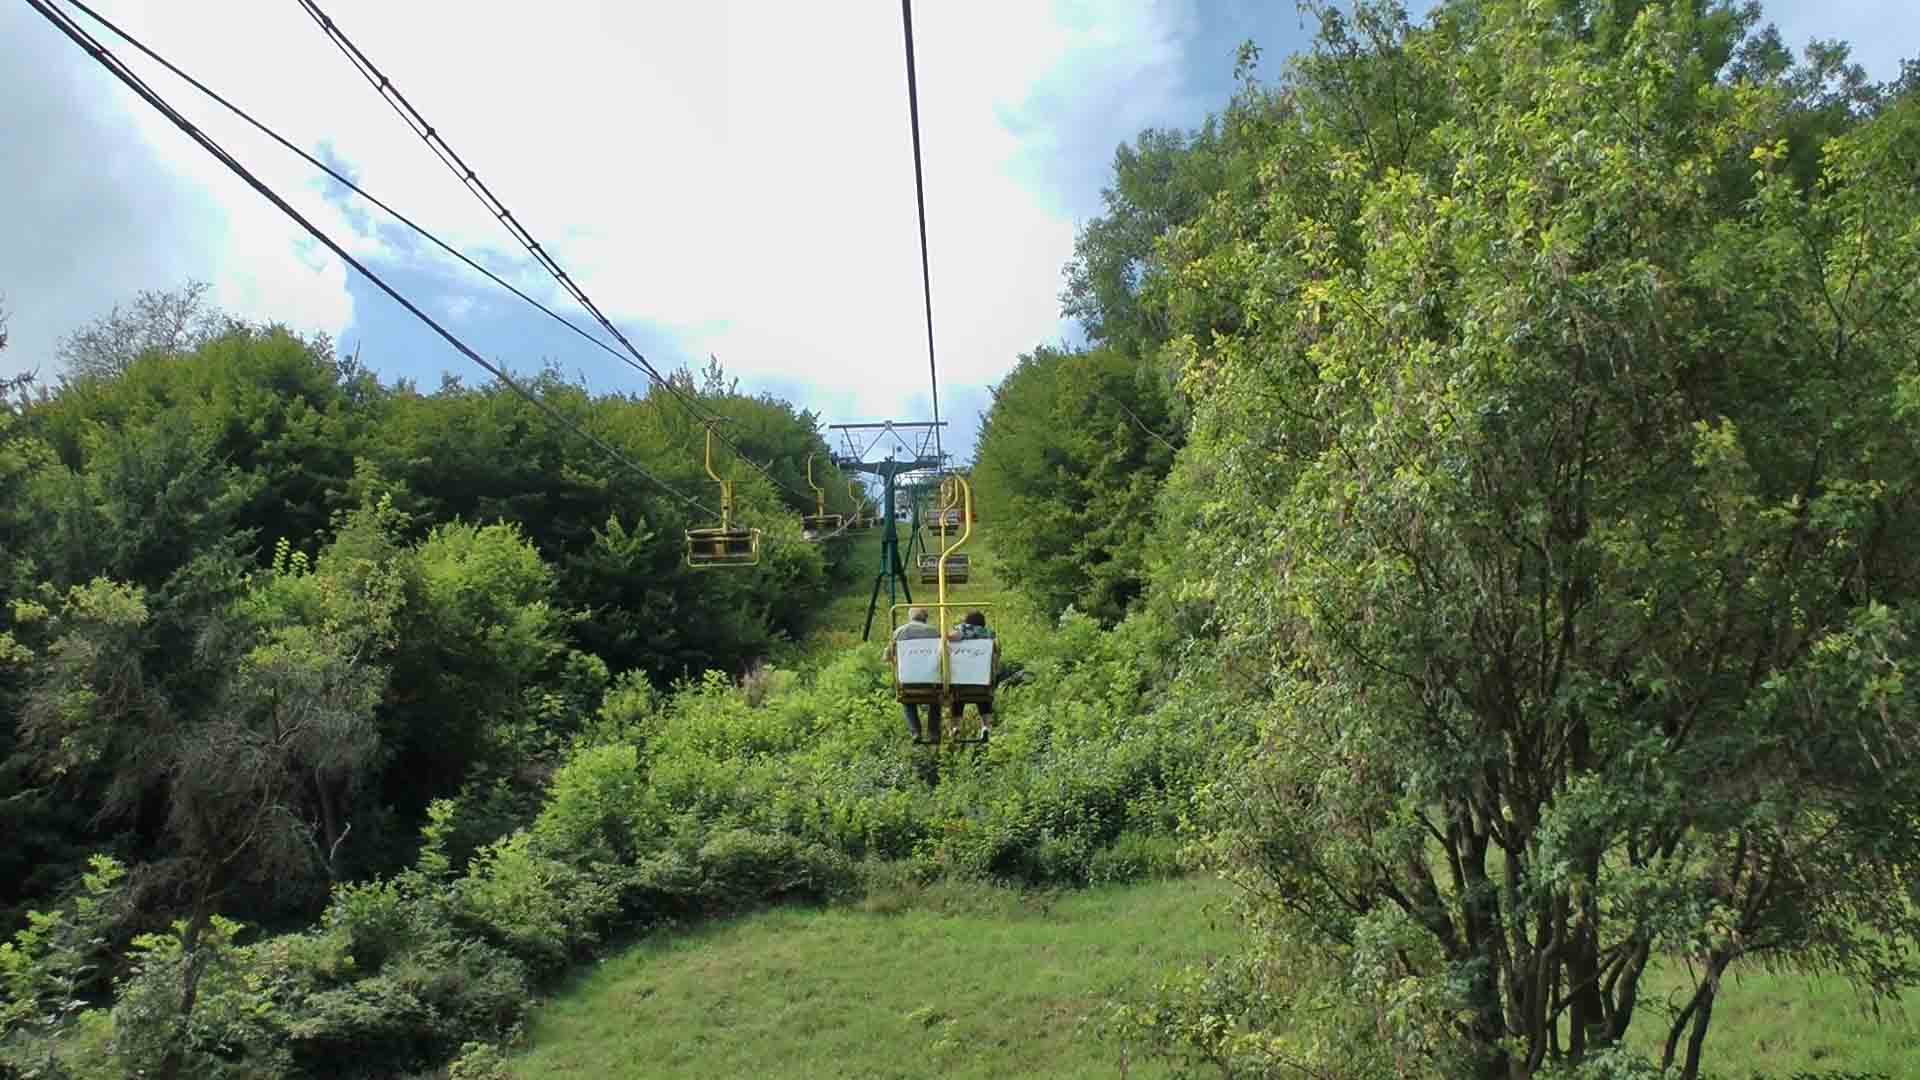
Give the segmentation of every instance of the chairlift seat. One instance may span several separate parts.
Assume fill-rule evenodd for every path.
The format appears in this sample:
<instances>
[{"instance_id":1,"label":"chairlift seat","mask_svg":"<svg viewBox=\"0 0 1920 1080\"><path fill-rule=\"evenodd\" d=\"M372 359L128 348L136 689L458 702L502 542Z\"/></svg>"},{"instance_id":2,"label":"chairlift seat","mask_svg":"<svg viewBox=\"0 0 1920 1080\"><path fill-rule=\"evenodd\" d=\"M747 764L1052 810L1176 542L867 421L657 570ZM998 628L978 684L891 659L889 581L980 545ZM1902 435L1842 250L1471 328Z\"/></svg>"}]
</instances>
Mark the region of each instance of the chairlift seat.
<instances>
[{"instance_id":1,"label":"chairlift seat","mask_svg":"<svg viewBox=\"0 0 1920 1080\"><path fill-rule=\"evenodd\" d=\"M966 584L969 578L970 562L969 556L962 554L946 556L946 575L948 584ZM919 580L921 584L938 584L938 577L940 556L932 554L919 556L918 563Z\"/></svg>"},{"instance_id":2,"label":"chairlift seat","mask_svg":"<svg viewBox=\"0 0 1920 1080\"><path fill-rule=\"evenodd\" d=\"M992 639L981 638L947 642L951 700L965 703L992 702L995 685L994 643Z\"/></svg>"},{"instance_id":3,"label":"chairlift seat","mask_svg":"<svg viewBox=\"0 0 1920 1080\"><path fill-rule=\"evenodd\" d=\"M747 566L758 565L761 531L757 529L736 529L704 528L688 530L686 536L688 565L695 568L725 566Z\"/></svg>"},{"instance_id":4,"label":"chairlift seat","mask_svg":"<svg viewBox=\"0 0 1920 1080\"><path fill-rule=\"evenodd\" d=\"M835 514L828 515L810 515L802 517L802 538L809 541L819 541L843 532L844 516Z\"/></svg>"}]
</instances>

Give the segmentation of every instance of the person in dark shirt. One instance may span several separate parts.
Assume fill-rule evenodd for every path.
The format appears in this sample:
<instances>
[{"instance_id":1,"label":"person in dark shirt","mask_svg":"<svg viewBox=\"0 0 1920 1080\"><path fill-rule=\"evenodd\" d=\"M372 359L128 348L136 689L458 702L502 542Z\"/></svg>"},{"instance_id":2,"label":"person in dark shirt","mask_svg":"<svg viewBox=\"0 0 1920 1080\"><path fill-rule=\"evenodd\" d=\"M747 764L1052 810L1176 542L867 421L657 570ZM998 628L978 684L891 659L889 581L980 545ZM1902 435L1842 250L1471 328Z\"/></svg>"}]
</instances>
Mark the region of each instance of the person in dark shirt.
<instances>
[{"instance_id":1,"label":"person in dark shirt","mask_svg":"<svg viewBox=\"0 0 1920 1080\"><path fill-rule=\"evenodd\" d=\"M948 634L948 641L979 640L993 640L992 670L999 671L1000 646L992 631L987 627L985 614L976 608L968 612L961 623L957 624ZM993 707L990 700L975 702L982 727L982 738L990 734ZM957 700L951 704L951 717L957 721L964 713L965 703Z\"/></svg>"}]
</instances>

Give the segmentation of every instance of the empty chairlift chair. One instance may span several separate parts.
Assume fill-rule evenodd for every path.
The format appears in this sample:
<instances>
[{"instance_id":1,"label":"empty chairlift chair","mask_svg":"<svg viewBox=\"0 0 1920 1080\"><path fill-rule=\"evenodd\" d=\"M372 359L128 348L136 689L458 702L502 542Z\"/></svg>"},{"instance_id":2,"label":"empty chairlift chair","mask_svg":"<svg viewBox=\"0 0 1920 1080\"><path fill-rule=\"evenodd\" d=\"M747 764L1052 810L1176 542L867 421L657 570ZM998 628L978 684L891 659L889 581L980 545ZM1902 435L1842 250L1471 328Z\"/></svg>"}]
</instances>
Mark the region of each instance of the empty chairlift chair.
<instances>
[{"instance_id":1,"label":"empty chairlift chair","mask_svg":"<svg viewBox=\"0 0 1920 1080\"><path fill-rule=\"evenodd\" d=\"M732 524L733 492L732 481L723 479L713 472L711 460L712 426L709 422L706 435L706 471L721 488L720 511L721 520L717 526L686 530L686 564L693 568L704 568L757 565L759 561L761 530L738 528Z\"/></svg>"},{"instance_id":2,"label":"empty chairlift chair","mask_svg":"<svg viewBox=\"0 0 1920 1080\"><path fill-rule=\"evenodd\" d=\"M822 514L802 517L802 539L813 542L821 541L839 535L844 531L843 527L844 519L842 515L830 515Z\"/></svg>"},{"instance_id":3,"label":"empty chairlift chair","mask_svg":"<svg viewBox=\"0 0 1920 1080\"><path fill-rule=\"evenodd\" d=\"M804 541L817 542L843 535L847 531L853 528L842 515L825 513L824 491L814 483L812 469L813 455L809 455L807 461L807 481L816 496L816 514L802 517L802 534Z\"/></svg>"},{"instance_id":4,"label":"empty chairlift chair","mask_svg":"<svg viewBox=\"0 0 1920 1080\"><path fill-rule=\"evenodd\" d=\"M695 568L705 568L727 566L753 566L758 564L760 531L721 527L688 530L686 536L688 566Z\"/></svg>"},{"instance_id":5,"label":"empty chairlift chair","mask_svg":"<svg viewBox=\"0 0 1920 1080\"><path fill-rule=\"evenodd\" d=\"M947 583L951 585L965 584L969 581L970 557L963 553L946 556ZM920 584L937 584L939 579L939 568L940 556L933 554L920 555L917 561Z\"/></svg>"},{"instance_id":6,"label":"empty chairlift chair","mask_svg":"<svg viewBox=\"0 0 1920 1080\"><path fill-rule=\"evenodd\" d=\"M940 548L947 548L946 540L949 534L961 533L966 523L962 508L951 500L959 498L957 490L944 485L941 492L942 504L929 514L928 523L936 532ZM968 583L971 559L967 555L954 553L946 555L946 578L948 584L959 585ZM921 556L917 562L921 584L934 584L938 582L940 556L929 553Z\"/></svg>"}]
</instances>

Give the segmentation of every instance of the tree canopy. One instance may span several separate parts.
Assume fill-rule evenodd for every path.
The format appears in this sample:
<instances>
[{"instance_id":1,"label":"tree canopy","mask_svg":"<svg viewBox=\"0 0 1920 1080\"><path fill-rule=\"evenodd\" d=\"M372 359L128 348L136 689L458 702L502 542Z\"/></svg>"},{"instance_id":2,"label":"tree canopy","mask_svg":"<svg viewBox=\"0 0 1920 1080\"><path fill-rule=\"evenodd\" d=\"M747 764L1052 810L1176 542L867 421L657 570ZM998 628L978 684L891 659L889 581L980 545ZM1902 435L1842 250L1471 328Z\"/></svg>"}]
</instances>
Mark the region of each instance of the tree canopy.
<instances>
[{"instance_id":1,"label":"tree canopy","mask_svg":"<svg viewBox=\"0 0 1920 1080\"><path fill-rule=\"evenodd\" d=\"M1154 497L1176 451L1166 396L1134 360L1110 347L1077 354L1042 347L1025 356L997 388L978 441L975 475L983 517L993 524L995 552L1009 580L1053 616L1072 605L1109 623L1119 620L1145 589L1147 542L1154 524Z\"/></svg>"},{"instance_id":2,"label":"tree canopy","mask_svg":"<svg viewBox=\"0 0 1920 1080\"><path fill-rule=\"evenodd\" d=\"M614 673L632 671L664 684L712 669L744 671L778 641L796 635L847 570L841 552L799 542L796 499L736 460L741 517L774 539L759 569L706 575L684 567L682 533L701 515L512 392L448 381L432 393L381 383L321 340L233 320L207 307L202 286L147 295L71 337L68 371L59 386L0 415L0 510L6 530L0 620L9 655L0 690L11 704L0 727L0 803L12 828L3 858L34 866L0 886L0 908L37 897L78 867L88 835L118 835L107 851L152 853L133 878L246 913L311 906L332 879L390 867L406 857L428 801L512 779L560 746ZM529 380L546 405L708 506L715 503L701 465L703 431L674 395L595 396L547 371ZM701 385L682 372L677 391L728 419L732 441L783 479L823 446L812 416L775 399L738 396L715 363ZM830 467L815 469L842 503L846 485Z\"/></svg>"},{"instance_id":3,"label":"tree canopy","mask_svg":"<svg viewBox=\"0 0 1920 1080\"><path fill-rule=\"evenodd\" d=\"M1914 182L1920 103L1907 96L1865 111L1805 97L1837 57L1815 51L1812 76L1732 63L1754 14L1722 5L1447 3L1420 27L1386 4L1326 16L1318 45L1281 82L1254 201L1223 198L1165 241L1167 303L1214 324L1169 346L1196 418L1169 492L1188 528L1170 572L1204 595L1231 641L1266 658L1259 749L1215 787L1212 852L1253 894L1256 921L1278 948L1247 961L1266 1024L1331 1034L1335 1054L1417 1055L1435 1075L1524 1076L1606 1057L1647 1010L1638 1003L1650 954L1688 957L1699 979L1665 1027L1663 1061L1694 1077L1722 974L1739 961L1837 971L1882 991L1914 980L1904 874L1920 859L1912 665L1919 516L1911 414L1920 202ZM1270 1065L1319 1061L1311 1042L1293 1036L1246 1052Z\"/></svg>"}]
</instances>

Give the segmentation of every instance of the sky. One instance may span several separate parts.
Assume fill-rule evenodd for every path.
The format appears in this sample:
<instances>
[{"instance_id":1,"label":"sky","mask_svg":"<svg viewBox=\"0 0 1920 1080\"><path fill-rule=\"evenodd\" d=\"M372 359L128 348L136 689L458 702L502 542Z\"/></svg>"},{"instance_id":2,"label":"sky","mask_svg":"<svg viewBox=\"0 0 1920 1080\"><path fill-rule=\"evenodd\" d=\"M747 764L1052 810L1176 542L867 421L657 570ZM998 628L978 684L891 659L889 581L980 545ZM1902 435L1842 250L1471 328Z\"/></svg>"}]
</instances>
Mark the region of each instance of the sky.
<instances>
[{"instance_id":1,"label":"sky","mask_svg":"<svg viewBox=\"0 0 1920 1080\"><path fill-rule=\"evenodd\" d=\"M817 412L825 423L928 418L929 379L900 11L890 0L705 0L695 3L325 0L325 8L657 368L699 367L710 354L749 392L769 392ZM1034 345L1078 339L1057 299L1077 226L1097 213L1115 147L1147 127L1192 127L1227 101L1237 44L1257 40L1267 77L1309 36L1292 0L922 0L913 10L940 405L948 449L965 459L992 384ZM431 389L448 371L476 384L486 376L230 174L19 0L5 0L0 11L0 299L11 321L0 373L58 374L53 352L63 335L143 290L207 280L221 309L328 335L388 381L405 377ZM290 0L92 0L92 5L159 52L467 253L582 325L591 325ZM165 97L377 273L485 356L523 373L552 363L600 390L641 390L645 378L419 240L103 33L99 33ZM1896 75L1902 43L1920 40L1920 7L1909 0L1773 0L1766 14L1796 48L1815 36L1847 39L1874 78Z\"/></svg>"}]
</instances>

